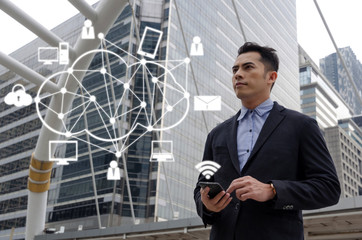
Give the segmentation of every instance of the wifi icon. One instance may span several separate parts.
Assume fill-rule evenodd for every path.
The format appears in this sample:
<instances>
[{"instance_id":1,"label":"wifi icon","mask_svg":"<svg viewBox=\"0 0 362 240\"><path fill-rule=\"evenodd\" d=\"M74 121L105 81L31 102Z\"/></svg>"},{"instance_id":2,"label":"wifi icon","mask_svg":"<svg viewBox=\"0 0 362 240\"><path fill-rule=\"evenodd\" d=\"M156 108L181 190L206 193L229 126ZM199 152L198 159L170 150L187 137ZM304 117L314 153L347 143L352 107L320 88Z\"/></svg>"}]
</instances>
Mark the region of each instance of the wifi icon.
<instances>
[{"instance_id":1,"label":"wifi icon","mask_svg":"<svg viewBox=\"0 0 362 240\"><path fill-rule=\"evenodd\" d=\"M197 164L195 167L200 173L206 177L206 179L210 179L214 174L221 166L217 163L213 161L207 160L205 161L203 161Z\"/></svg>"}]
</instances>

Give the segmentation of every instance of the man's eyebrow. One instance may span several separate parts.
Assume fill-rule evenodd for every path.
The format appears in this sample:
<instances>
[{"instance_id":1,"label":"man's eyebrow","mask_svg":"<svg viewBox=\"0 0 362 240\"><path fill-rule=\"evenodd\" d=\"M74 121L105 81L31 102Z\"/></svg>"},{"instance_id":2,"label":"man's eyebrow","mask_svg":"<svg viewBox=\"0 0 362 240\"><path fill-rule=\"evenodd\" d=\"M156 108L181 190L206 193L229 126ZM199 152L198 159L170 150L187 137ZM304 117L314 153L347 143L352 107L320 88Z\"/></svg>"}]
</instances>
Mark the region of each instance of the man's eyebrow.
<instances>
[{"instance_id":1,"label":"man's eyebrow","mask_svg":"<svg viewBox=\"0 0 362 240\"><path fill-rule=\"evenodd\" d=\"M247 65L251 65L249 64L254 65L256 64L253 62L245 62L247 63L243 63L241 66L243 67ZM231 68L234 69L239 68L239 66L237 65L235 65Z\"/></svg>"},{"instance_id":2,"label":"man's eyebrow","mask_svg":"<svg viewBox=\"0 0 362 240\"><path fill-rule=\"evenodd\" d=\"M242 66L251 65L249 64L254 65L256 64L252 62L245 62L247 63L243 63Z\"/></svg>"}]
</instances>

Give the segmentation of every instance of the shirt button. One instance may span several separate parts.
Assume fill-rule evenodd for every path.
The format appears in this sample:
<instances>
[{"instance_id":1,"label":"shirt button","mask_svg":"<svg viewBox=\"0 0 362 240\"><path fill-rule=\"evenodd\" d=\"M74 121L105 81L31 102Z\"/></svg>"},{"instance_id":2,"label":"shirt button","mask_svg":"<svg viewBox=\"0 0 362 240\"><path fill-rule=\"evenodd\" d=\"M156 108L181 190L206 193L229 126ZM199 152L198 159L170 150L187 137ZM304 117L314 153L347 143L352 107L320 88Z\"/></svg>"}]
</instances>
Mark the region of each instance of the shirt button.
<instances>
[{"instance_id":1,"label":"shirt button","mask_svg":"<svg viewBox=\"0 0 362 240\"><path fill-rule=\"evenodd\" d=\"M247 154L249 151L249 149L247 149Z\"/></svg>"},{"instance_id":2,"label":"shirt button","mask_svg":"<svg viewBox=\"0 0 362 240\"><path fill-rule=\"evenodd\" d=\"M252 132L252 129L250 129L249 132Z\"/></svg>"}]
</instances>

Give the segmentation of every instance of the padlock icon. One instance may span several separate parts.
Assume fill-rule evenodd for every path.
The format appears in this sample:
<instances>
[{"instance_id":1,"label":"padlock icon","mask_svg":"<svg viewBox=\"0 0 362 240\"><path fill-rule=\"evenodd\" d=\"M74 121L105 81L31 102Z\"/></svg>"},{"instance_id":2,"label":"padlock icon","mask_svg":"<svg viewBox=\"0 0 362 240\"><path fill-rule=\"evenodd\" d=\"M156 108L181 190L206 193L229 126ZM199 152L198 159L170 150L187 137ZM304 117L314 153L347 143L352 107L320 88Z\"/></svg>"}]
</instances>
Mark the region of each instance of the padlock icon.
<instances>
[{"instance_id":1,"label":"padlock icon","mask_svg":"<svg viewBox=\"0 0 362 240\"><path fill-rule=\"evenodd\" d=\"M31 104L32 102L32 98L30 95L25 92L25 90L24 86L20 84L15 84L17 85L14 85L11 92L6 95L4 99L5 103L9 105L15 105L16 107L27 106ZM21 89L15 90L18 86Z\"/></svg>"}]
</instances>

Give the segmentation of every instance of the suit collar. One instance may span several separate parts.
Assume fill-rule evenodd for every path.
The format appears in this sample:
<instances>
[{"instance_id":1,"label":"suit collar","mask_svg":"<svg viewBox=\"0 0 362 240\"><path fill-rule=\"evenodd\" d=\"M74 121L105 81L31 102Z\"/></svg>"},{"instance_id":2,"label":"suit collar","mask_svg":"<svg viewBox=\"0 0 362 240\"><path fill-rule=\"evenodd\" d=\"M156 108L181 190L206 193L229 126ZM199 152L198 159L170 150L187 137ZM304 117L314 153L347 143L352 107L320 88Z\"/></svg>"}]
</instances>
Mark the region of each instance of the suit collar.
<instances>
[{"instance_id":1,"label":"suit collar","mask_svg":"<svg viewBox=\"0 0 362 240\"><path fill-rule=\"evenodd\" d=\"M254 157L266 141L277 127L283 120L285 117L284 112L283 114L284 107L279 105L277 102L274 102L274 105L269 115L264 124L255 144L251 153L244 167L243 168L242 173L244 173L253 161Z\"/></svg>"},{"instance_id":2,"label":"suit collar","mask_svg":"<svg viewBox=\"0 0 362 240\"><path fill-rule=\"evenodd\" d=\"M240 110L239 110L236 115L232 118L229 124L232 125L228 127L229 134L228 132L227 144L231 160L234 167L238 174L240 175L240 171L239 162L237 154L237 135L238 117L240 114Z\"/></svg>"}]
</instances>

